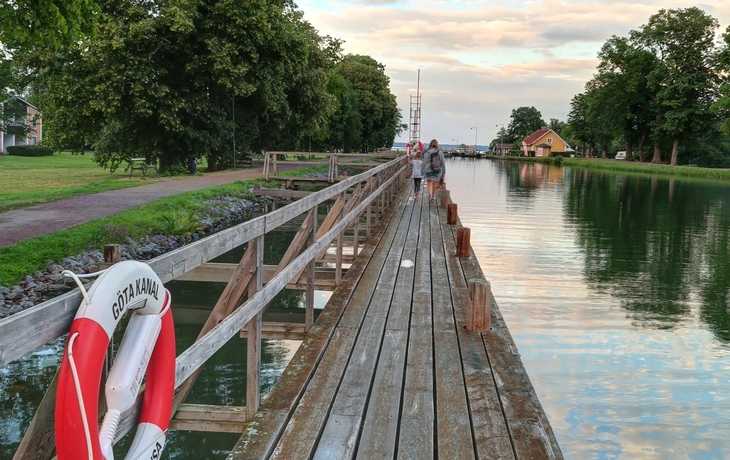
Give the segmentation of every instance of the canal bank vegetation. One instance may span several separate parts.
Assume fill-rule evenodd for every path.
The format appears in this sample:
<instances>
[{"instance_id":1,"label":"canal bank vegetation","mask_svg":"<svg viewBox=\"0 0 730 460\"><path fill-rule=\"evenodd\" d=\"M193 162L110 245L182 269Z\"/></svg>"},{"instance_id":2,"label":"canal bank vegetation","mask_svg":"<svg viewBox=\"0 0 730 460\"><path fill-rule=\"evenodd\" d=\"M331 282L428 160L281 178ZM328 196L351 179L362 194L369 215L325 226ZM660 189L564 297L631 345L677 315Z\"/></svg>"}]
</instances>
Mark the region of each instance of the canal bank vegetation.
<instances>
[{"instance_id":1,"label":"canal bank vegetation","mask_svg":"<svg viewBox=\"0 0 730 460\"><path fill-rule=\"evenodd\" d=\"M669 176L730 181L730 169L707 168L692 166L675 166L660 164L643 163L636 161L618 161L611 159L581 158L571 158L558 155L552 157L496 156L491 158L509 161L549 164L559 166L569 166L640 174Z\"/></svg>"},{"instance_id":2,"label":"canal bank vegetation","mask_svg":"<svg viewBox=\"0 0 730 460\"><path fill-rule=\"evenodd\" d=\"M93 148L96 163L115 172L131 158L142 157L157 163L162 171L186 166L191 157L205 159L209 172L231 167L231 149L250 154L266 151L302 151L306 150L358 152L391 146L395 137L405 128L383 64L366 55L343 55L341 39L320 35L293 2L250 1L238 2L193 0L185 2L99 2L94 15L82 17L92 23L92 31L64 40L51 41L49 35L34 38L9 36L3 44L8 53L0 58L0 92L12 87L10 94L22 94L43 113L43 144L57 150Z\"/></svg>"},{"instance_id":3,"label":"canal bank vegetation","mask_svg":"<svg viewBox=\"0 0 730 460\"><path fill-rule=\"evenodd\" d=\"M231 198L255 202L256 199L250 191L255 183L261 183L260 179L248 180L168 197L121 212L117 214L46 235L32 238L0 248L0 286L12 286L45 267L48 261L58 262L66 257L76 255L88 250L101 250L105 244L127 244L131 241L139 241L155 235L172 235L181 236L183 240L191 241L208 232L206 220L225 218L221 214L227 212L226 202ZM296 176L306 173L300 170L283 173L287 175ZM279 182L261 184L267 187L277 187ZM318 168L307 168L311 174Z\"/></svg>"},{"instance_id":4,"label":"canal bank vegetation","mask_svg":"<svg viewBox=\"0 0 730 460\"><path fill-rule=\"evenodd\" d=\"M627 170L641 167L631 162L692 166L700 168L730 168L730 28L720 35L718 20L696 7L661 10L649 17L645 24L622 37L613 36L605 42L598 54L599 63L593 78L585 84L584 91L572 97L567 122L552 118L547 123L535 107L520 107L513 109L508 126L502 126L490 144L490 150L522 155L522 142L539 129L550 128L573 148L564 153L553 150L552 154L592 158L614 158L619 151L626 151ZM698 170L680 175L716 178L725 176ZM650 174L668 174L667 170L653 169Z\"/></svg>"}]
</instances>

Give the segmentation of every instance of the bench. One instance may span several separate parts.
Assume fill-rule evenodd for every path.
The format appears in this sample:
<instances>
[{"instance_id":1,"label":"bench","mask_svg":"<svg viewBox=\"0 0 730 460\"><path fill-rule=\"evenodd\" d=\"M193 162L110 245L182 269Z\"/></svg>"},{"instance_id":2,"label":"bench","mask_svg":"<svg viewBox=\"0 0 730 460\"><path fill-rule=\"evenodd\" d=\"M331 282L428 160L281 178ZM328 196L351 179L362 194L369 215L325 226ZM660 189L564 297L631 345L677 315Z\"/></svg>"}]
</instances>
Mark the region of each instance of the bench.
<instances>
[{"instance_id":1,"label":"bench","mask_svg":"<svg viewBox=\"0 0 730 460\"><path fill-rule=\"evenodd\" d=\"M146 177L146 173L149 168L155 171L156 177L159 177L158 169L157 168L156 163L154 164L147 163L146 158L131 158L127 167L124 171L129 170L130 172L130 177L131 179L134 170L138 170L142 172L143 178L144 180Z\"/></svg>"}]
</instances>

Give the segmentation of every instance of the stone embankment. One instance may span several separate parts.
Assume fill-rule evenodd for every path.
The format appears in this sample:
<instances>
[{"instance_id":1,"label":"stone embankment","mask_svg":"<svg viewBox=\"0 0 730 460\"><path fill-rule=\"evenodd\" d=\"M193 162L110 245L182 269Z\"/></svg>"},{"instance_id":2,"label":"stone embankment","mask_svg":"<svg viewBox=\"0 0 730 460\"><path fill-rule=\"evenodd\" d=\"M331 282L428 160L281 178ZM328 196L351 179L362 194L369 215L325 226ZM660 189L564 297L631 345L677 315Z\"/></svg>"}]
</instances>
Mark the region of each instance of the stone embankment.
<instances>
[{"instance_id":1,"label":"stone embankment","mask_svg":"<svg viewBox=\"0 0 730 460\"><path fill-rule=\"evenodd\" d=\"M255 202L231 196L220 196L205 202L204 212L196 213L196 220L199 225L196 231L177 235L154 235L137 241L127 238L127 243L121 245L122 260L148 260L221 230L249 219L253 214L262 210L263 206L274 199L263 198ZM76 287L75 282L70 278L63 277L61 273L66 269L78 274L92 273L98 271L99 263L105 261L101 248L92 248L82 253L64 258L60 263L49 261L46 268L26 277L24 281L9 288L0 286L0 319L24 310L44 301L69 291ZM83 283L90 284L94 280L82 279Z\"/></svg>"}]
</instances>

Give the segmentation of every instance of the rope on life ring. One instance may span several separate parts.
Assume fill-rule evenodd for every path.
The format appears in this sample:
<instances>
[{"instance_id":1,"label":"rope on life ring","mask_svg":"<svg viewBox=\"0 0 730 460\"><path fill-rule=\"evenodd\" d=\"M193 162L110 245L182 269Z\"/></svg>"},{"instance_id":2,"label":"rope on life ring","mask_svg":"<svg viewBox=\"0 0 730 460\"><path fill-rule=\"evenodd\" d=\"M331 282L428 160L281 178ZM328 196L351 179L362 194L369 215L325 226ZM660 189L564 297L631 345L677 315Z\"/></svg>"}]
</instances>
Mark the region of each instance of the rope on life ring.
<instances>
[{"instance_id":1,"label":"rope on life ring","mask_svg":"<svg viewBox=\"0 0 730 460\"><path fill-rule=\"evenodd\" d=\"M172 408L175 376L175 338L170 295L155 272L146 264L134 261L123 261L104 271L86 294L76 275L72 275L85 295L70 329L59 372L55 419L56 447L58 460L113 460L112 447L121 415L134 405L145 374L147 378L141 415L133 442L125 459L158 459L164 447ZM98 424L99 387L106 351L115 328L128 310L132 314L105 386L105 395L108 408L100 431Z\"/></svg>"}]
</instances>

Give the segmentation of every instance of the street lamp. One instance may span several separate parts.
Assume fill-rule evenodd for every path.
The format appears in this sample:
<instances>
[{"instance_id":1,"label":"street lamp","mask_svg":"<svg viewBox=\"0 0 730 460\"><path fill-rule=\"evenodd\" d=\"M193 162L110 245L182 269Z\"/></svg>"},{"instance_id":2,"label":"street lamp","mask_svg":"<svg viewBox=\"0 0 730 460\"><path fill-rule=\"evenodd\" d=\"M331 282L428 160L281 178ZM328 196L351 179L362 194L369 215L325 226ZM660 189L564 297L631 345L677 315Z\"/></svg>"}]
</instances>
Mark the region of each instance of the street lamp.
<instances>
[{"instance_id":1,"label":"street lamp","mask_svg":"<svg viewBox=\"0 0 730 460\"><path fill-rule=\"evenodd\" d=\"M500 152L504 157L504 150L503 152L504 146L503 140L504 128L504 124L496 124L495 127L502 127L501 131L500 129L501 140L500 145L501 143Z\"/></svg>"},{"instance_id":2,"label":"street lamp","mask_svg":"<svg viewBox=\"0 0 730 460\"><path fill-rule=\"evenodd\" d=\"M459 151L459 147L458 138L454 139L452 139L452 141L456 141L456 149L457 153Z\"/></svg>"},{"instance_id":3,"label":"street lamp","mask_svg":"<svg viewBox=\"0 0 730 460\"><path fill-rule=\"evenodd\" d=\"M475 142L474 153L476 156L477 152L477 141L478 131L478 127L473 127L469 129L471 130L475 130Z\"/></svg>"}]
</instances>

